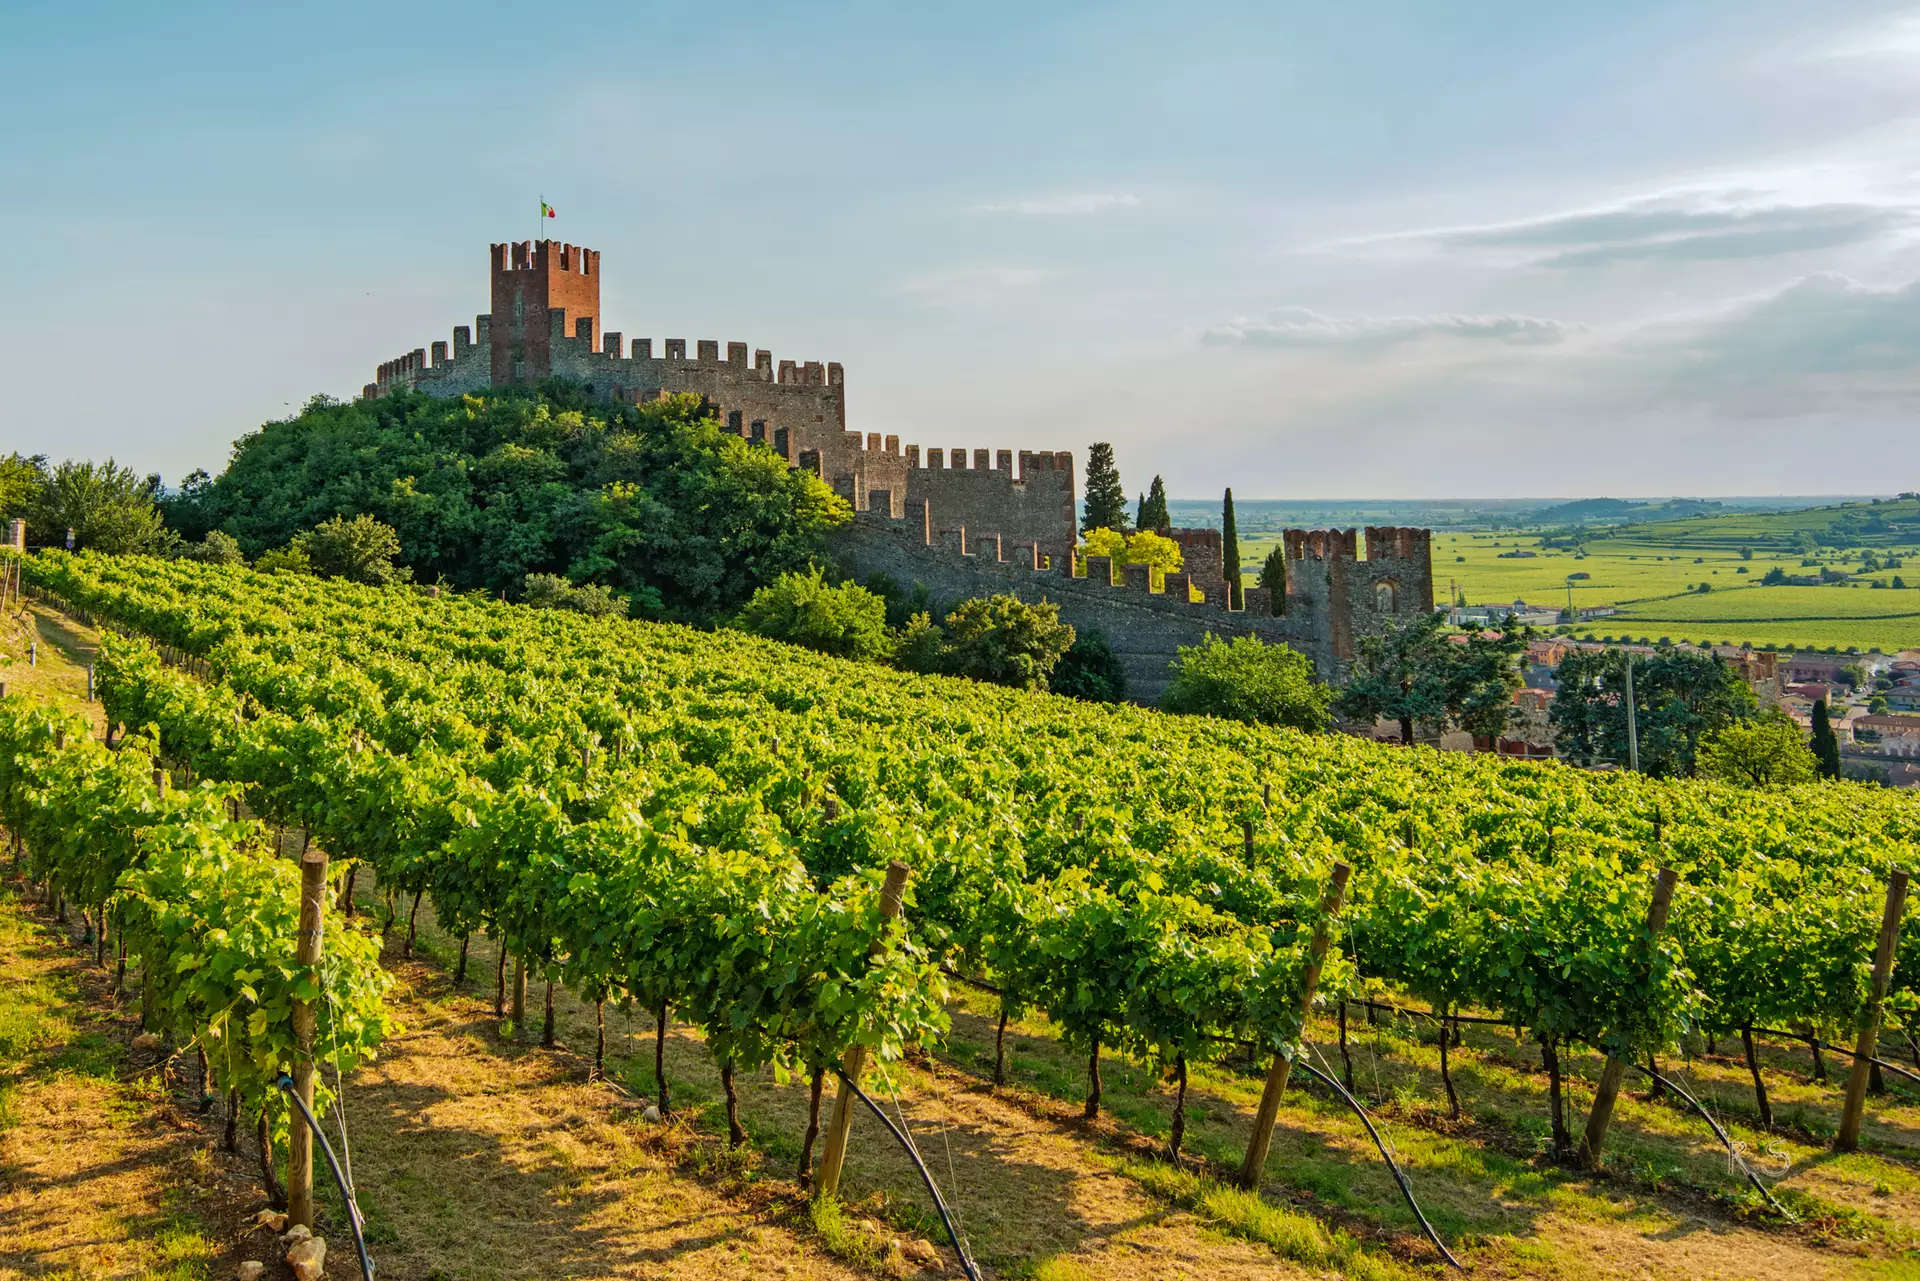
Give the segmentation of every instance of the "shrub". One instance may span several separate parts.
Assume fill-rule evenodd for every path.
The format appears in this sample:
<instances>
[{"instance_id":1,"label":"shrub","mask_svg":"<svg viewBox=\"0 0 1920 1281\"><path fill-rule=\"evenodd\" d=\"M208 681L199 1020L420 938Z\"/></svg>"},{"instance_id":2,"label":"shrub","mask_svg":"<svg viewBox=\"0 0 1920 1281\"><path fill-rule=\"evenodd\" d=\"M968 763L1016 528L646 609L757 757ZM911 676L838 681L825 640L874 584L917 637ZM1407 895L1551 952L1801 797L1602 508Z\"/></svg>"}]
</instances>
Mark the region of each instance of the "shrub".
<instances>
[{"instance_id":1,"label":"shrub","mask_svg":"<svg viewBox=\"0 0 1920 1281\"><path fill-rule=\"evenodd\" d=\"M211 530L200 543L187 545L182 554L187 558L211 564L230 565L245 564L245 559L237 539L219 530Z\"/></svg>"},{"instance_id":2,"label":"shrub","mask_svg":"<svg viewBox=\"0 0 1920 1281\"><path fill-rule=\"evenodd\" d=\"M1329 727L1332 690L1314 680L1311 661L1285 645L1270 645L1245 635L1226 643L1209 634L1199 646L1180 647L1174 677L1160 704L1166 711L1213 715L1231 719L1317 731Z\"/></svg>"},{"instance_id":3,"label":"shrub","mask_svg":"<svg viewBox=\"0 0 1920 1281\"><path fill-rule=\"evenodd\" d=\"M946 619L947 642L943 666L950 673L1025 689L1044 689L1055 666L1076 640L1074 628L1059 621L1058 607L1052 603L1030 604L1008 594L963 601Z\"/></svg>"},{"instance_id":4,"label":"shrub","mask_svg":"<svg viewBox=\"0 0 1920 1281\"><path fill-rule=\"evenodd\" d=\"M362 513L349 520L336 515L303 535L305 550L314 573L324 576L345 578L354 582L377 586L407 582L411 577L411 570L394 564L402 548L394 527Z\"/></svg>"},{"instance_id":5,"label":"shrub","mask_svg":"<svg viewBox=\"0 0 1920 1281\"><path fill-rule=\"evenodd\" d=\"M893 647L887 631L885 602L871 591L852 583L837 586L826 582L816 565L805 572L788 572L756 591L736 617L735 626L749 632L845 658L874 660L886 657Z\"/></svg>"},{"instance_id":6,"label":"shrub","mask_svg":"<svg viewBox=\"0 0 1920 1281\"><path fill-rule=\"evenodd\" d=\"M1127 682L1119 661L1103 637L1097 633L1082 632L1052 671L1049 686L1052 692L1095 702L1117 702L1125 697Z\"/></svg>"},{"instance_id":7,"label":"shrub","mask_svg":"<svg viewBox=\"0 0 1920 1281\"><path fill-rule=\"evenodd\" d=\"M629 610L629 602L605 584L577 584L559 575L533 573L525 576L522 585L522 602L530 607L561 609L593 617L627 617Z\"/></svg>"},{"instance_id":8,"label":"shrub","mask_svg":"<svg viewBox=\"0 0 1920 1281\"><path fill-rule=\"evenodd\" d=\"M255 561L254 569L268 573L283 572L309 574L313 572L305 535L298 535L285 546L263 552Z\"/></svg>"}]
</instances>

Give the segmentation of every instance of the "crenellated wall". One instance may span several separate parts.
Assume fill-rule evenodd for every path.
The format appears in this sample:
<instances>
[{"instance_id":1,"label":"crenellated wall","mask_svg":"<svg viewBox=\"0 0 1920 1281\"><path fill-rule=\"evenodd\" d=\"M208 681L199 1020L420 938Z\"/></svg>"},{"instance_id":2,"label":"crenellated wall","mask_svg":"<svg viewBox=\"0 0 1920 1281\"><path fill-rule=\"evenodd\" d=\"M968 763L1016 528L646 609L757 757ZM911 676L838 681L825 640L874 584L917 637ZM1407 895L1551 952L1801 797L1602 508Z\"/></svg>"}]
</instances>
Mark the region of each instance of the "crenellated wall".
<instances>
[{"instance_id":1,"label":"crenellated wall","mask_svg":"<svg viewBox=\"0 0 1920 1281\"><path fill-rule=\"evenodd\" d=\"M1288 547L1318 548L1318 555L1303 554L1291 579L1287 614L1273 616L1265 589L1247 588L1244 609L1228 609L1224 590L1214 590L1203 603L1189 600L1190 573L1167 573L1161 590L1154 592L1146 566L1116 566L1109 557L1088 557L1085 577L1072 577L1069 558L1045 568L1033 543L980 534L942 518L927 500L912 500L897 517L878 509L857 513L854 524L834 537L833 552L842 569L857 580L883 572L904 586L924 585L942 612L968 597L1000 593L1057 604L1066 623L1106 638L1126 672L1132 699L1153 704L1163 694L1180 647L1201 644L1205 636L1252 636L1266 642L1287 644L1311 658L1322 680L1343 679L1354 636L1377 630L1388 620L1418 615L1417 590L1396 597L1391 613L1375 608L1344 616L1335 614L1330 594L1310 588L1294 595L1292 582L1310 572L1351 584L1413 583L1431 574L1415 574L1427 531L1389 531L1413 536L1403 543L1388 538L1377 562L1360 562L1341 554L1355 543L1351 531L1287 531Z\"/></svg>"}]
</instances>

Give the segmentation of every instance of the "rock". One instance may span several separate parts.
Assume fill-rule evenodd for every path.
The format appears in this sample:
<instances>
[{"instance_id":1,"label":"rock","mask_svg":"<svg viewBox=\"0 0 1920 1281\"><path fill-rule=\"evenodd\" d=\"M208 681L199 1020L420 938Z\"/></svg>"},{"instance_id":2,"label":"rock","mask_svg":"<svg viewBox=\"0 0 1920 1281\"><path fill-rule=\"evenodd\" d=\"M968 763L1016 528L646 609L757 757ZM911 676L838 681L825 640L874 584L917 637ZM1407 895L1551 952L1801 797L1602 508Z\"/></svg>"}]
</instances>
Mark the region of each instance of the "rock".
<instances>
[{"instance_id":1,"label":"rock","mask_svg":"<svg viewBox=\"0 0 1920 1281\"><path fill-rule=\"evenodd\" d=\"M258 1261L247 1261L239 1264L236 1270L236 1281L259 1281L265 1270L265 1263Z\"/></svg>"},{"instance_id":2,"label":"rock","mask_svg":"<svg viewBox=\"0 0 1920 1281\"><path fill-rule=\"evenodd\" d=\"M312 1238L313 1234L310 1229L303 1225L296 1224L288 1230L281 1239L281 1245L289 1249L306 1240Z\"/></svg>"},{"instance_id":3,"label":"rock","mask_svg":"<svg viewBox=\"0 0 1920 1281\"><path fill-rule=\"evenodd\" d=\"M941 1263L941 1252L931 1242L921 1238L909 1238L903 1243L901 1251L905 1258L924 1267L935 1267Z\"/></svg>"},{"instance_id":4,"label":"rock","mask_svg":"<svg viewBox=\"0 0 1920 1281\"><path fill-rule=\"evenodd\" d=\"M288 1223L288 1214L268 1208L258 1211L253 1221L253 1228L265 1228L277 1235L285 1231Z\"/></svg>"},{"instance_id":5,"label":"rock","mask_svg":"<svg viewBox=\"0 0 1920 1281\"><path fill-rule=\"evenodd\" d=\"M662 1118L659 1108L655 1105L649 1105L645 1110L643 1114L643 1119L649 1123L659 1123Z\"/></svg>"},{"instance_id":6,"label":"rock","mask_svg":"<svg viewBox=\"0 0 1920 1281\"><path fill-rule=\"evenodd\" d=\"M133 1038L130 1046L134 1051L143 1052L153 1051L162 1047L163 1040L158 1034L150 1032L143 1032Z\"/></svg>"},{"instance_id":7,"label":"rock","mask_svg":"<svg viewBox=\"0 0 1920 1281\"><path fill-rule=\"evenodd\" d=\"M323 1237L311 1237L297 1243L284 1257L292 1270L297 1281L319 1281L323 1274L326 1254L326 1243Z\"/></svg>"}]
</instances>

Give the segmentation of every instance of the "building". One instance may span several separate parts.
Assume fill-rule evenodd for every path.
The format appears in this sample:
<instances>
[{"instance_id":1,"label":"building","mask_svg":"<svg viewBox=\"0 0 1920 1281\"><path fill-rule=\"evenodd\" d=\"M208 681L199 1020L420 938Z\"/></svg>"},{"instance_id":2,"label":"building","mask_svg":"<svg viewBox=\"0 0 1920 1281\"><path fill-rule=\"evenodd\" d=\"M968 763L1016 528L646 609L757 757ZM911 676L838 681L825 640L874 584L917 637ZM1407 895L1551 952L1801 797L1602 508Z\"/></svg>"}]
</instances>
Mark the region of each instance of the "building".
<instances>
[{"instance_id":1,"label":"building","mask_svg":"<svg viewBox=\"0 0 1920 1281\"><path fill-rule=\"evenodd\" d=\"M1854 719L1853 724L1856 741L1862 750L1878 755L1908 758L1920 758L1920 716L1883 715L1879 716L1868 715Z\"/></svg>"}]
</instances>

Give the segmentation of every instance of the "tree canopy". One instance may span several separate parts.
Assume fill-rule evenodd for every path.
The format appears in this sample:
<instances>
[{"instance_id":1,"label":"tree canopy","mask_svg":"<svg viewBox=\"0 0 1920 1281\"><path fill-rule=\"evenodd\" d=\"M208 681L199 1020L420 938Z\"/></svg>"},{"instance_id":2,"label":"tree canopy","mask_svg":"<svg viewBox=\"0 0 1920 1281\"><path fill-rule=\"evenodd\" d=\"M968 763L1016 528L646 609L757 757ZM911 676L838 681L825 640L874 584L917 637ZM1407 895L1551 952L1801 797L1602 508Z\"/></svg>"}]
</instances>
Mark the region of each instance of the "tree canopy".
<instances>
[{"instance_id":1,"label":"tree canopy","mask_svg":"<svg viewBox=\"0 0 1920 1281\"><path fill-rule=\"evenodd\" d=\"M1633 654L1635 723L1641 771L1660 776L1688 776L1694 774L1700 741L1707 735L1753 713L1758 700L1731 665L1715 654L1661 646L1651 655ZM1558 688L1551 715L1561 753L1582 764L1611 761L1625 765L1629 759L1625 691L1626 650L1578 650L1565 657L1557 670Z\"/></svg>"},{"instance_id":2,"label":"tree canopy","mask_svg":"<svg viewBox=\"0 0 1920 1281\"><path fill-rule=\"evenodd\" d=\"M1462 640L1448 635L1443 616L1436 612L1359 639L1351 675L1335 704L1341 716L1357 720L1391 719L1399 723L1402 742L1411 742L1417 725L1440 731L1451 724L1477 737L1497 737L1505 728L1512 711L1511 694L1521 684L1516 667L1529 633L1509 627L1501 632L1470 631Z\"/></svg>"},{"instance_id":3,"label":"tree canopy","mask_svg":"<svg viewBox=\"0 0 1920 1281\"><path fill-rule=\"evenodd\" d=\"M818 566L804 572L787 573L757 591L740 611L735 624L742 630L846 658L874 660L888 656L893 646L886 625L886 603L880 596L854 583L835 585L826 582Z\"/></svg>"},{"instance_id":4,"label":"tree canopy","mask_svg":"<svg viewBox=\"0 0 1920 1281\"><path fill-rule=\"evenodd\" d=\"M1698 753L1698 765L1701 775L1753 787L1784 786L1812 781L1816 773L1816 757L1804 741L1797 723L1776 707L1748 720L1731 722L1703 736Z\"/></svg>"},{"instance_id":5,"label":"tree canopy","mask_svg":"<svg viewBox=\"0 0 1920 1281\"><path fill-rule=\"evenodd\" d=\"M1328 728L1331 690L1314 680L1311 660L1285 645L1268 644L1248 635L1225 642L1209 633L1198 646L1180 646L1174 676L1160 703L1164 711L1213 715L1231 719L1316 731Z\"/></svg>"},{"instance_id":6,"label":"tree canopy","mask_svg":"<svg viewBox=\"0 0 1920 1281\"><path fill-rule=\"evenodd\" d=\"M1163 478L1156 474L1152 479L1149 489L1140 501L1137 511L1135 524L1139 530L1150 531L1164 536L1170 532L1171 524Z\"/></svg>"},{"instance_id":7,"label":"tree canopy","mask_svg":"<svg viewBox=\"0 0 1920 1281\"><path fill-rule=\"evenodd\" d=\"M818 478L793 469L769 448L725 434L697 397L676 397L640 406L609 406L573 384L554 380L536 388L449 399L408 393L345 404L318 397L292 419L267 424L236 443L228 469L216 479L192 476L165 503L170 522L190 539L219 528L254 557L333 517L370 516L394 528L400 564L426 580L443 579L457 589L517 592L529 573L555 574L618 591L643 615L707 622L730 615L760 586L817 558L823 532L849 518L848 508Z\"/></svg>"},{"instance_id":8,"label":"tree canopy","mask_svg":"<svg viewBox=\"0 0 1920 1281\"><path fill-rule=\"evenodd\" d=\"M112 553L167 553L178 547L178 537L168 529L155 503L156 479L140 475L109 458L103 463L66 461L50 468L43 457L26 458L16 453L0 460L0 515L25 517L30 544L65 546L67 530L73 530L76 548Z\"/></svg>"}]
</instances>

